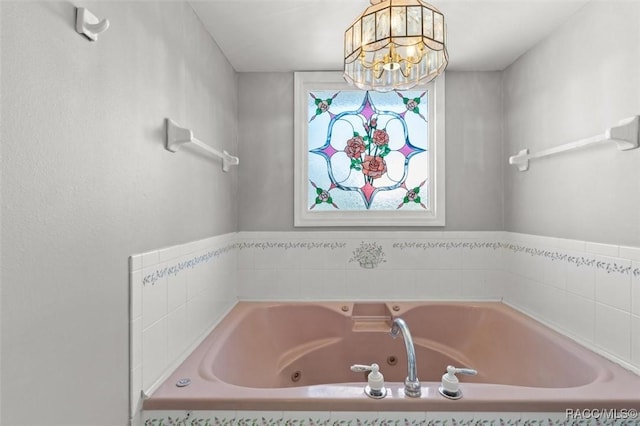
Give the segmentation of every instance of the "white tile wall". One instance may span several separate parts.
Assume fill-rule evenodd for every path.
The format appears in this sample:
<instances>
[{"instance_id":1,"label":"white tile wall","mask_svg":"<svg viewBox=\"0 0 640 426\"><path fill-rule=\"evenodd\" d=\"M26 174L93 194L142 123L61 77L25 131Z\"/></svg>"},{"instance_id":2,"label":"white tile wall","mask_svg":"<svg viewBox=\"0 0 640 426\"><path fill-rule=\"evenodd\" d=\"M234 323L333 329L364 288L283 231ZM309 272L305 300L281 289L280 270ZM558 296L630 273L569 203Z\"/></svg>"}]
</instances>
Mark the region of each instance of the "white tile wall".
<instances>
[{"instance_id":1,"label":"white tile wall","mask_svg":"<svg viewBox=\"0 0 640 426\"><path fill-rule=\"evenodd\" d=\"M149 390L156 381L161 376L168 364L168 335L167 331L168 321L167 316L155 322L147 328L143 328L142 337L142 369L143 389Z\"/></svg>"},{"instance_id":2,"label":"white tile wall","mask_svg":"<svg viewBox=\"0 0 640 426\"><path fill-rule=\"evenodd\" d=\"M508 275L505 281L504 301L562 332L588 347L640 374L639 356L634 355L638 339L634 333L635 315L634 306L640 306L640 262L632 261L638 253L638 248L626 247L507 233L505 237L505 248L503 268Z\"/></svg>"},{"instance_id":3,"label":"white tile wall","mask_svg":"<svg viewBox=\"0 0 640 426\"><path fill-rule=\"evenodd\" d=\"M578 265L568 265L566 270L567 272L567 291L571 293L595 300L595 255L584 253L586 252L569 251L568 255L578 258L582 258L589 263Z\"/></svg>"},{"instance_id":4,"label":"white tile wall","mask_svg":"<svg viewBox=\"0 0 640 426\"><path fill-rule=\"evenodd\" d=\"M619 255L621 258L625 258L640 262L640 248L635 247L621 246L619 249Z\"/></svg>"},{"instance_id":5,"label":"white tile wall","mask_svg":"<svg viewBox=\"0 0 640 426\"><path fill-rule=\"evenodd\" d=\"M168 312L168 301L167 276L158 279L152 284L143 285L142 290L142 309L143 329L147 329L159 320L166 317ZM143 277L153 273L157 268L153 266L148 268L143 269ZM157 266L161 268L165 267L164 263Z\"/></svg>"},{"instance_id":6,"label":"white tile wall","mask_svg":"<svg viewBox=\"0 0 640 426\"><path fill-rule=\"evenodd\" d=\"M473 299L500 299L502 285L494 281L503 257L499 246L486 247L486 243L500 244L504 233L473 232L459 233L328 232L316 233L291 233L241 233L239 237L238 274L239 298L249 300L277 299L282 300L314 299L318 300L347 299L386 300L445 299L450 300ZM364 269L353 259L354 251L364 242L382 245L384 260L374 269Z\"/></svg>"},{"instance_id":7,"label":"white tile wall","mask_svg":"<svg viewBox=\"0 0 640 426\"><path fill-rule=\"evenodd\" d=\"M637 366L640 365L640 316L633 315L631 319L631 325L632 345L631 349L632 355L632 363Z\"/></svg>"},{"instance_id":8,"label":"white tile wall","mask_svg":"<svg viewBox=\"0 0 640 426\"><path fill-rule=\"evenodd\" d=\"M617 309L600 303L596 303L595 320L595 344L604 351L624 360L631 362L631 316L629 312Z\"/></svg>"},{"instance_id":9,"label":"white tile wall","mask_svg":"<svg viewBox=\"0 0 640 426\"><path fill-rule=\"evenodd\" d=\"M595 301L592 296L591 298L567 293L567 316L566 327L570 334L581 337L585 341L589 343L594 343L595 323Z\"/></svg>"},{"instance_id":10,"label":"white tile wall","mask_svg":"<svg viewBox=\"0 0 640 426\"><path fill-rule=\"evenodd\" d=\"M637 316L640 316L640 273L634 274L632 276L631 288L632 286L632 313ZM632 271L640 271L640 261L633 261L632 264Z\"/></svg>"},{"instance_id":11,"label":"white tile wall","mask_svg":"<svg viewBox=\"0 0 640 426\"><path fill-rule=\"evenodd\" d=\"M631 274L625 273L618 273L605 269L602 267L596 267L596 301L622 310L628 312L631 310ZM623 268L631 269L631 260L612 258L600 256L596 256L596 265L608 265L615 264L619 265Z\"/></svg>"},{"instance_id":12,"label":"white tile wall","mask_svg":"<svg viewBox=\"0 0 640 426\"><path fill-rule=\"evenodd\" d=\"M238 301L235 289L237 267L236 234L228 234L131 256L130 261L130 375L131 417L138 415L141 407L141 392L149 392L182 361L214 325Z\"/></svg>"},{"instance_id":13,"label":"white tile wall","mask_svg":"<svg viewBox=\"0 0 640 426\"><path fill-rule=\"evenodd\" d=\"M616 257L619 255L619 246L598 243L586 242L586 251L598 255Z\"/></svg>"},{"instance_id":14,"label":"white tile wall","mask_svg":"<svg viewBox=\"0 0 640 426\"><path fill-rule=\"evenodd\" d=\"M631 369L640 370L632 348L637 339L633 338L631 315L640 316L640 249L580 241L504 232L350 232L239 233L238 294L241 300L320 300L343 299L378 300L502 300ZM380 244L384 253L384 260L375 269L365 269L351 259L362 242ZM614 332L607 333L606 328L622 318L624 323Z\"/></svg>"},{"instance_id":15,"label":"white tile wall","mask_svg":"<svg viewBox=\"0 0 640 426\"><path fill-rule=\"evenodd\" d=\"M504 232L346 232L246 232L222 236L130 257L131 303L131 335L132 413L138 410L140 389L151 388L183 358L237 300L501 300L566 334L586 346L639 373L640 367L640 249ZM364 242L381 245L385 259L374 269L363 268L353 259L355 250ZM326 412L317 415L338 419L350 414ZM201 259L196 265L184 266L195 259ZM484 420L472 413L470 419ZM229 412L236 416L245 412ZM176 265L184 265L176 272Z\"/></svg>"}]
</instances>

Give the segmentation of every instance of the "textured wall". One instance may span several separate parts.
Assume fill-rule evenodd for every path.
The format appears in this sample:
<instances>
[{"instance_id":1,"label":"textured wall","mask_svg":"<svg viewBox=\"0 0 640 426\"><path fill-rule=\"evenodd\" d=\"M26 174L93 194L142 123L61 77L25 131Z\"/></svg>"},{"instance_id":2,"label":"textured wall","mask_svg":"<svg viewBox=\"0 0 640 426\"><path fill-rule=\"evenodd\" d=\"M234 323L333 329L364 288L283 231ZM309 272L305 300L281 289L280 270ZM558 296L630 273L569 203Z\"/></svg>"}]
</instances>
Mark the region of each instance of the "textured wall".
<instances>
[{"instance_id":1,"label":"textured wall","mask_svg":"<svg viewBox=\"0 0 640 426\"><path fill-rule=\"evenodd\" d=\"M502 108L501 87L501 74L497 72L447 72L446 82L446 228L419 228L425 230L503 230L503 201L501 121ZM239 228L243 231L293 231L294 124L293 117L293 73L240 73L239 78L238 111L241 165L239 193Z\"/></svg>"},{"instance_id":2,"label":"textured wall","mask_svg":"<svg viewBox=\"0 0 640 426\"><path fill-rule=\"evenodd\" d=\"M504 72L504 125L505 157L527 147L532 152L602 133L620 120L640 113L640 2L634 1L590 2L554 33L522 57ZM614 144L607 144L531 162L530 171L522 173L505 163L505 229L511 231L625 245L640 245L640 149L625 152L617 150Z\"/></svg>"},{"instance_id":3,"label":"textured wall","mask_svg":"<svg viewBox=\"0 0 640 426\"><path fill-rule=\"evenodd\" d=\"M224 174L218 161L191 149L173 155L164 149L164 117L169 117L194 130L196 138L236 153L237 78L235 73L186 2L2 2L2 167L2 419L2 425L125 425L128 417L128 288L127 259L129 255L237 230L236 205L237 170ZM97 16L110 18L112 27L93 44L74 31L76 5L88 6Z\"/></svg>"}]
</instances>

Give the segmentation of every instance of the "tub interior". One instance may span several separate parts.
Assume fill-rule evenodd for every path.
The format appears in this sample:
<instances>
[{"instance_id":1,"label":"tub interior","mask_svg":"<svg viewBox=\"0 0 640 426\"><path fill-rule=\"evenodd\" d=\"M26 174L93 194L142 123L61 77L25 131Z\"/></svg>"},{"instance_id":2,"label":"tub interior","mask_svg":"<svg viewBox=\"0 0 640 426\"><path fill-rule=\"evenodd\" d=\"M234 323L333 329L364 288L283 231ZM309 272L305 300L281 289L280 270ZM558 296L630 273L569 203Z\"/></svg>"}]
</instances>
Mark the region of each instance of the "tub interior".
<instances>
[{"instance_id":1,"label":"tub interior","mask_svg":"<svg viewBox=\"0 0 640 426\"><path fill-rule=\"evenodd\" d=\"M282 388L337 383L360 382L366 379L366 373L352 373L349 367L353 364L379 364L387 382L403 382L407 374L407 359L403 338L392 339L389 332L392 319L399 316L407 322L414 340L419 380L424 381L439 381L447 365L475 368L480 373L474 377L464 376L464 382L501 384L544 388L573 387L591 383L599 372L586 360L567 348L552 334L542 332L546 327L526 321L524 316L513 311L503 309L501 304L408 304L394 305L382 303L329 304L272 304L249 310L226 333L221 333L219 342L212 346L200 365L200 375L207 379L249 388Z\"/></svg>"}]
</instances>

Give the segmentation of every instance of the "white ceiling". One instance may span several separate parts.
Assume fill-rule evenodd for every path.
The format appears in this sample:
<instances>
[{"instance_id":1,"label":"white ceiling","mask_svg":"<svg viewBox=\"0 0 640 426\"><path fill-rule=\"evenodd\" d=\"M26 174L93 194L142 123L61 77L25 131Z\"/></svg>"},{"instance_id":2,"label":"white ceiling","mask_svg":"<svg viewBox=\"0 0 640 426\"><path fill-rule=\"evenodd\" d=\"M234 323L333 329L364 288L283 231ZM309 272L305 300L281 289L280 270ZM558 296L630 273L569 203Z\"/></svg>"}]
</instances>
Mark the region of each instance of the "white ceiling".
<instances>
[{"instance_id":1,"label":"white ceiling","mask_svg":"<svg viewBox=\"0 0 640 426\"><path fill-rule=\"evenodd\" d=\"M306 71L315 70L341 70L343 65L343 31L370 5L367 0L213 0L200 1L194 0L189 2L234 68L240 72ZM590 0L434 0L430 2L444 13L447 27L449 62L449 70L502 70L564 22Z\"/></svg>"}]
</instances>

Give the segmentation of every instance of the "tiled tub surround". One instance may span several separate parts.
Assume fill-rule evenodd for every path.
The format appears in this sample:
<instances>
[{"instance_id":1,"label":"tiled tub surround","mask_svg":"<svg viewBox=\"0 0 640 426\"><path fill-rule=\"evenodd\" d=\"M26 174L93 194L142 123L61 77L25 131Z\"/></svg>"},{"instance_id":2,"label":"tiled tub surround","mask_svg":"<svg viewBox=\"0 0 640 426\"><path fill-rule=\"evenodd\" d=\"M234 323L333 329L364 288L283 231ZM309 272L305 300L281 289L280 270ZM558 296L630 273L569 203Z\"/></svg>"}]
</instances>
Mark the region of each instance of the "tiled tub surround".
<instances>
[{"instance_id":1,"label":"tiled tub surround","mask_svg":"<svg viewBox=\"0 0 640 426\"><path fill-rule=\"evenodd\" d=\"M242 232L238 237L239 299L244 300L454 300L501 300L503 293L501 271L502 257L501 246L504 236L502 232L337 232L253 233ZM363 247L380 248L379 262L361 265L357 258Z\"/></svg>"},{"instance_id":2,"label":"tiled tub surround","mask_svg":"<svg viewBox=\"0 0 640 426\"><path fill-rule=\"evenodd\" d=\"M238 297L242 300L501 300L574 339L582 344L640 374L640 248L598 244L588 242L505 232L343 232L245 233L238 236ZM374 268L362 267L355 258L362 244L381 246L382 260Z\"/></svg>"},{"instance_id":3,"label":"tiled tub surround","mask_svg":"<svg viewBox=\"0 0 640 426\"><path fill-rule=\"evenodd\" d=\"M237 278L226 283L233 298L244 300L502 300L601 354L638 373L640 368L640 249L504 232L243 232L225 237L234 242L231 258L237 256ZM363 243L380 245L383 259L373 268L361 267L356 258L356 251ZM233 424L243 417L231 411L228 420ZM282 413L269 413L271 419L282 419ZM285 415L283 422L298 417ZM185 349L183 358L190 352ZM211 416L210 423L217 424Z\"/></svg>"},{"instance_id":4,"label":"tiled tub surround","mask_svg":"<svg viewBox=\"0 0 640 426\"><path fill-rule=\"evenodd\" d=\"M616 246L511 233L506 233L503 245L503 261L505 289L503 301L576 340L585 346L640 374L640 248Z\"/></svg>"},{"instance_id":5,"label":"tiled tub surround","mask_svg":"<svg viewBox=\"0 0 640 426\"><path fill-rule=\"evenodd\" d=\"M142 392L149 393L167 373L173 370L209 332L237 301L234 284L237 280L236 233L206 239L136 255L130 257L130 358L131 416L135 416L140 413Z\"/></svg>"}]
</instances>

